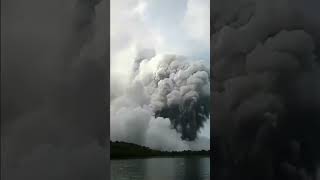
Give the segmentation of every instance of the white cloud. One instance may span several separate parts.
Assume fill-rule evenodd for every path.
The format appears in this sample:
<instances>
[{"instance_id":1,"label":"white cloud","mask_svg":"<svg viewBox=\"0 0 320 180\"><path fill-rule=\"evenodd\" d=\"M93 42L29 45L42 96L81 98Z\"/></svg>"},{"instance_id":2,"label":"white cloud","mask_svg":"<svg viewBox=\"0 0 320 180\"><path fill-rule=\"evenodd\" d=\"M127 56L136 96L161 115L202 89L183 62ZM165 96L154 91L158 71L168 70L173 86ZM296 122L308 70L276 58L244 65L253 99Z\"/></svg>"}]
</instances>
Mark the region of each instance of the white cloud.
<instances>
[{"instance_id":1,"label":"white cloud","mask_svg":"<svg viewBox=\"0 0 320 180\"><path fill-rule=\"evenodd\" d=\"M202 46L209 46L210 42L210 12L210 0L189 0L187 5L187 9L184 18L182 22L182 25L186 31L186 32L189 36L197 41L199 41L205 44Z\"/></svg>"}]
</instances>

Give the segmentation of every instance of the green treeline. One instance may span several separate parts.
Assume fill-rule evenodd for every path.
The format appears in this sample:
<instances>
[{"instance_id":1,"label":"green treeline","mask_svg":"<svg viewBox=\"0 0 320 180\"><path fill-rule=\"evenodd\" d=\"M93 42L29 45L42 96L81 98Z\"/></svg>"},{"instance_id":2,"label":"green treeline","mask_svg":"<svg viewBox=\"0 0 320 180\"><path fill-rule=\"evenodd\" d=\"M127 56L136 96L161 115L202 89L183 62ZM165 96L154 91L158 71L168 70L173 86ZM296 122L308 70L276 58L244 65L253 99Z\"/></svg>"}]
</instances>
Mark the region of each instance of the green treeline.
<instances>
[{"instance_id":1,"label":"green treeline","mask_svg":"<svg viewBox=\"0 0 320 180\"><path fill-rule=\"evenodd\" d=\"M153 150L147 147L141 146L132 143L120 142L116 142L118 141L114 142L110 142L110 150L111 151L110 156L111 159L120 159L135 158L158 157L162 156L166 157L187 156L209 156L210 152L205 150L199 151L189 151L191 150L185 151L165 151Z\"/></svg>"}]
</instances>

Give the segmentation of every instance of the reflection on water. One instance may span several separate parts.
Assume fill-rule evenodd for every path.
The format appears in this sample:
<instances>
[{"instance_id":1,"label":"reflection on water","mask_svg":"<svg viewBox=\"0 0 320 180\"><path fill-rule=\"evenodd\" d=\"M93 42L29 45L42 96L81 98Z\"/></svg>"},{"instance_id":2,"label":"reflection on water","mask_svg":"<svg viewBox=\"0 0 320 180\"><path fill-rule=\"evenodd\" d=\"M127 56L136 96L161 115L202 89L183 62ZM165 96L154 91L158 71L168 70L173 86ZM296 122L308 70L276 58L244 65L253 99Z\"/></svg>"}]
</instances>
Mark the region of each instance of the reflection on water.
<instances>
[{"instance_id":1,"label":"reflection on water","mask_svg":"<svg viewBox=\"0 0 320 180\"><path fill-rule=\"evenodd\" d=\"M111 180L210 180L210 158L206 157L190 157L188 158L157 158L143 159L115 160L111 160Z\"/></svg>"}]
</instances>

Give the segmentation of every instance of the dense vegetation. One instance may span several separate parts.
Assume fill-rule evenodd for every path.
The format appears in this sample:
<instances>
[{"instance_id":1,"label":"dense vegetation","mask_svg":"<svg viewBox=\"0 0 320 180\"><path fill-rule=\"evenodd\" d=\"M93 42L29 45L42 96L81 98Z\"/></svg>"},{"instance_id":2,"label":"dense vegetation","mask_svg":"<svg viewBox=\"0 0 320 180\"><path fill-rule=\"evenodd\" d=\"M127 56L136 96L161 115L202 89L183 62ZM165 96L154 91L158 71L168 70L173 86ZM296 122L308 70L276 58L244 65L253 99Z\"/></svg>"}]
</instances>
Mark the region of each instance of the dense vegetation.
<instances>
[{"instance_id":1,"label":"dense vegetation","mask_svg":"<svg viewBox=\"0 0 320 180\"><path fill-rule=\"evenodd\" d=\"M164 151L154 150L147 147L141 146L132 143L120 142L116 142L118 141L114 142L111 142L110 147L111 152L110 155L111 159L116 159L135 158L154 157L161 156L161 157L165 156L169 157L184 156L209 156L209 151L204 150L200 151Z\"/></svg>"}]
</instances>

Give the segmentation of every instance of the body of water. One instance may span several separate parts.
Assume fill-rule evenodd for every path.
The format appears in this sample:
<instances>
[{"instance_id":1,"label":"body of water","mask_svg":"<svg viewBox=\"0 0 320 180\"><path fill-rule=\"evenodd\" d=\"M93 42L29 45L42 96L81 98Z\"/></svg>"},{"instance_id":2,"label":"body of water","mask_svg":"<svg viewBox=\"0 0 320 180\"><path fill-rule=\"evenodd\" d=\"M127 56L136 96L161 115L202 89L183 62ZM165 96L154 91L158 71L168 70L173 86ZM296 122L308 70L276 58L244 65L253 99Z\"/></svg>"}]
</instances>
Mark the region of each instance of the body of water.
<instances>
[{"instance_id":1,"label":"body of water","mask_svg":"<svg viewBox=\"0 0 320 180\"><path fill-rule=\"evenodd\" d=\"M137 159L115 160L111 160L111 180L210 180L210 157L185 157L183 158L157 158Z\"/></svg>"}]
</instances>

